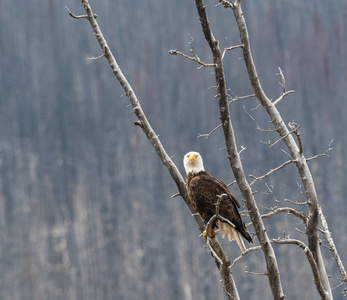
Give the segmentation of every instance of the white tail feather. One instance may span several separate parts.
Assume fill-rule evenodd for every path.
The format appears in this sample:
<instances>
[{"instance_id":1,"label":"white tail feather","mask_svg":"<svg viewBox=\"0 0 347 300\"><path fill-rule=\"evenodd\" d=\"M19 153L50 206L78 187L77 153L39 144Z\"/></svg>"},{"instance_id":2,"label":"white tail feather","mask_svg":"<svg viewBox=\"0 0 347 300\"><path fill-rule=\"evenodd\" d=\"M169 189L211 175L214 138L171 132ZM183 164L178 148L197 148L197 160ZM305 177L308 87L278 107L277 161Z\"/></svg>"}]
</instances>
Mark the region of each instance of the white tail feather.
<instances>
[{"instance_id":1,"label":"white tail feather","mask_svg":"<svg viewBox=\"0 0 347 300\"><path fill-rule=\"evenodd\" d=\"M221 232L223 239L226 235L228 237L229 241L235 240L237 243L242 253L243 252L247 249L246 248L241 233L235 229L235 228L228 224L217 220L216 224Z\"/></svg>"}]
</instances>

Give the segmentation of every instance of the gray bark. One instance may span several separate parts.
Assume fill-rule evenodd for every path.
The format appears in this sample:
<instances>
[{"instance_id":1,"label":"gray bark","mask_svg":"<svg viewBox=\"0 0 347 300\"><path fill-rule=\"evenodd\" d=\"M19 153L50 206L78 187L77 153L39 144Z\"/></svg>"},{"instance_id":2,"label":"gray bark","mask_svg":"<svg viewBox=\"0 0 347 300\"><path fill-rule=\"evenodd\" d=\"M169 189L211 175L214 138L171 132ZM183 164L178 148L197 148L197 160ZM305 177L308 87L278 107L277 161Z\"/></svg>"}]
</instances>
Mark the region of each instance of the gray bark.
<instances>
[{"instance_id":1,"label":"gray bark","mask_svg":"<svg viewBox=\"0 0 347 300\"><path fill-rule=\"evenodd\" d=\"M283 139L296 165L304 187L309 209L309 217L307 226L307 230L309 247L312 252L318 267L321 280L326 296L324 299L332 299L331 289L325 267L319 243L318 220L319 222L318 211L318 199L313 179L305 158L302 152L301 141L298 136L300 148L292 137L280 114L273 102L267 97L261 86L256 68L252 57L247 28L241 7L241 1L236 1L232 8L239 28L241 40L244 46L243 49L243 55L251 85L258 99L269 115L276 130Z\"/></svg>"},{"instance_id":2,"label":"gray bark","mask_svg":"<svg viewBox=\"0 0 347 300\"><path fill-rule=\"evenodd\" d=\"M184 179L170 157L168 155L157 135L154 131L146 117L142 109L139 101L129 82L123 74L103 35L99 26L96 20L96 16L93 12L89 3L88 0L83 0L81 1L86 12L86 17L90 23L91 26L104 55L108 61L111 68L114 74L124 90L131 103L134 112L138 119L135 123L135 125L140 126L143 131L157 153L162 162L169 172L172 178L175 182L181 196L184 200L194 216L199 226L200 231L204 230L206 226L200 216L196 212L192 206L189 199ZM219 259L215 259L215 262L220 272L222 279L223 287L228 299L238 300L239 298L238 292L229 268L230 262L216 238L213 238L211 243L212 251L218 255ZM69 14L76 18L83 18L83 16L77 17Z\"/></svg>"},{"instance_id":3,"label":"gray bark","mask_svg":"<svg viewBox=\"0 0 347 300\"><path fill-rule=\"evenodd\" d=\"M268 277L271 289L274 299L284 299L285 297L282 287L280 277L276 256L270 242L263 222L258 209L250 186L245 176L239 153L237 147L232 123L230 117L223 64L222 59L222 53L220 49L218 40L216 40L211 30L205 9L205 6L202 0L197 0L196 3L203 32L213 54L215 76L220 109L221 119L228 156L232 170L238 185L246 202L247 207L259 241L262 247L266 263Z\"/></svg>"}]
</instances>

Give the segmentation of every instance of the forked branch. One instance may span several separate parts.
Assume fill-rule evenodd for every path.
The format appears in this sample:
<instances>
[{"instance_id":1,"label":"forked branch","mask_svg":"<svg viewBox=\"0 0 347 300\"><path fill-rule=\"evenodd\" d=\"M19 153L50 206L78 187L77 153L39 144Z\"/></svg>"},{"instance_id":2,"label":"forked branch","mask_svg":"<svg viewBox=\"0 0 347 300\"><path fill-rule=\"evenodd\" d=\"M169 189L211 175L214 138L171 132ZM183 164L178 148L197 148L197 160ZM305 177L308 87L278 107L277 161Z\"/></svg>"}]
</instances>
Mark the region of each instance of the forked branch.
<instances>
[{"instance_id":1,"label":"forked branch","mask_svg":"<svg viewBox=\"0 0 347 300\"><path fill-rule=\"evenodd\" d=\"M272 238L271 243L278 244L293 244L298 246L302 249L306 256L311 267L317 289L321 297L321 299L330 299L330 298L329 294L325 291L322 285L320 274L317 264L311 251L306 245L306 244L299 240L287 238L288 237L283 237L285 238L273 239Z\"/></svg>"}]
</instances>

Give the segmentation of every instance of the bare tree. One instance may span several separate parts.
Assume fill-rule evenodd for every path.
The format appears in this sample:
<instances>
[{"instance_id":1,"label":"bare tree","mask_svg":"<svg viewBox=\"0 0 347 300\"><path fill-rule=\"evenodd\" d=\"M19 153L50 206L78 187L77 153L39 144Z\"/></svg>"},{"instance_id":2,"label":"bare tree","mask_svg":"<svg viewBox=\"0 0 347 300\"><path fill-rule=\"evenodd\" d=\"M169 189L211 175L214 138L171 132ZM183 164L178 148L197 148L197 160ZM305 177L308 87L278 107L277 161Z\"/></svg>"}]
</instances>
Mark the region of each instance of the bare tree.
<instances>
[{"instance_id":1,"label":"bare tree","mask_svg":"<svg viewBox=\"0 0 347 300\"><path fill-rule=\"evenodd\" d=\"M184 179L170 157L169 157L160 141L158 136L154 131L147 119L136 96L134 91L119 67L116 60L111 51L104 37L96 20L97 16L92 10L88 0L83 0L81 1L86 12L86 15L76 16L69 11L70 16L76 19L82 19L84 18L88 20L99 43L103 53L99 58L104 56L107 59L114 74L124 90L131 103L134 112L138 119L135 124L141 128L149 140L166 168L167 168L176 184L179 191L179 194L184 200L194 216L199 226L201 232L205 231L206 225L201 218L196 212L192 206L189 199ZM230 262L216 238L209 238L209 246L222 278L222 286L229 300L230 299L239 299L239 295L230 270Z\"/></svg>"},{"instance_id":2,"label":"bare tree","mask_svg":"<svg viewBox=\"0 0 347 300\"><path fill-rule=\"evenodd\" d=\"M286 90L283 72L279 68L279 74L282 79L283 92L275 101L271 101L264 92L253 60L246 23L241 7L241 0L220 0L219 3L232 11L236 20L240 34L241 44L236 46L228 47L221 50L219 42L214 36L207 17L206 8L203 0L196 0L195 3L204 35L213 55L213 63L203 63L192 48L193 58L175 49L169 52L174 55L180 55L196 62L202 67L212 67L214 70L217 94L219 101L221 124L209 133L207 137L219 128L223 128L226 148L230 165L240 190L243 196L260 245L247 250L231 264L216 237L208 236L207 244L221 275L223 289L228 299L239 299L238 291L231 273L231 269L237 261L252 251L262 250L266 264L269 283L274 299L285 299L275 252L271 244L292 244L301 248L305 253L311 268L317 289L322 299L332 299L332 292L321 251L319 235L321 230L326 236L329 246L342 277L342 281L347 285L347 278L345 268L339 256L321 208L318 202L318 198L311 172L306 161L328 154L326 152L311 158L306 158L303 153L303 146L299 130L300 126L293 122L286 126L276 105L292 92ZM260 105L270 117L273 127L270 131L276 132L280 135L276 142L268 144L272 147L282 140L286 146L290 159L278 167L259 177L251 176L254 180L250 185L243 170L240 154L244 149L238 150L229 111L230 104L224 72L223 59L228 50L242 49L243 57L254 94L246 97L256 97L259 101ZM207 229L218 216L218 206L216 210L216 215L206 224L194 210L189 200L184 180L171 158L166 152L157 135L151 127L131 86L124 76L101 31L88 0L82 0L86 15L76 16L69 11L72 17L78 19L87 19L92 27L93 31L102 50L102 55L96 58L105 57L108 61L112 71L121 85L130 101L137 119L134 123L142 129L176 184L180 195L184 200L197 221L200 231ZM301 179L307 200L304 204L308 206L310 215L306 216L295 209L290 207L278 207L267 214L261 215L257 206L251 186L256 181L262 180L271 174L283 168L289 164L295 164ZM308 239L308 247L304 242L284 236L277 239L269 239L262 219L270 217L280 213L286 213L294 215L301 219L305 225ZM246 98L235 95L237 99ZM319 219L322 224L320 228Z\"/></svg>"}]
</instances>

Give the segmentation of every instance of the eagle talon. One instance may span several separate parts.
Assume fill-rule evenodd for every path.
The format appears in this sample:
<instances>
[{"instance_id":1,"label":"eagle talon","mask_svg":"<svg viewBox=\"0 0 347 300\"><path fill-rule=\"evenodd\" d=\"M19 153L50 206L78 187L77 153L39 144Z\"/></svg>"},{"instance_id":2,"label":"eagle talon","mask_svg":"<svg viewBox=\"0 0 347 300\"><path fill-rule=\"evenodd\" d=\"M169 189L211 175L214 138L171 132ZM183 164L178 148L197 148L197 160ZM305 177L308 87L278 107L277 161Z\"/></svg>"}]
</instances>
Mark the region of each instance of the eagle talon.
<instances>
[{"instance_id":1,"label":"eagle talon","mask_svg":"<svg viewBox=\"0 0 347 300\"><path fill-rule=\"evenodd\" d=\"M204 240L207 240L208 235L210 238L214 238L215 237L215 233L213 229L212 228L212 227L209 228L210 234L209 236L206 231L207 230L204 230L202 235L203 235Z\"/></svg>"}]
</instances>

